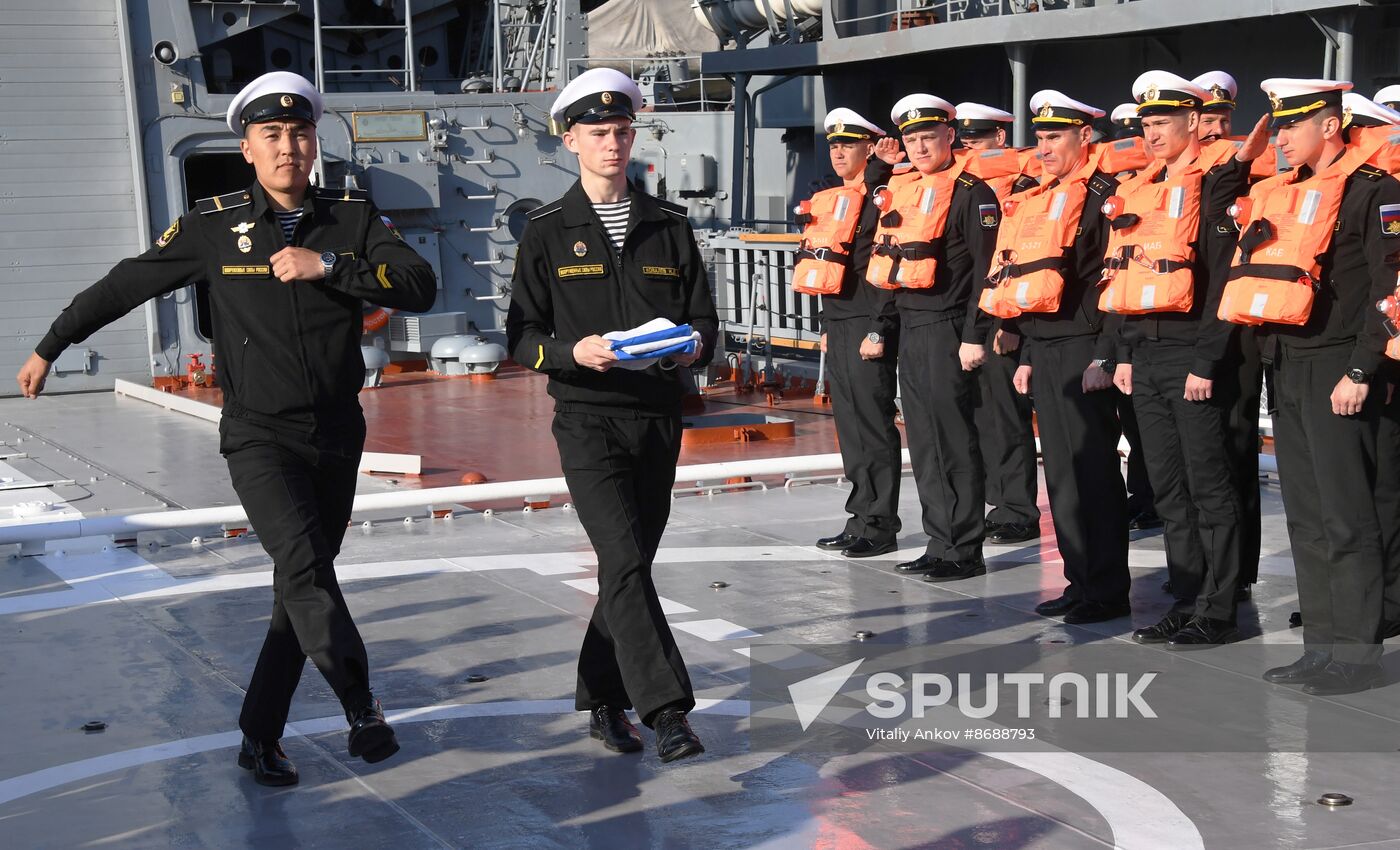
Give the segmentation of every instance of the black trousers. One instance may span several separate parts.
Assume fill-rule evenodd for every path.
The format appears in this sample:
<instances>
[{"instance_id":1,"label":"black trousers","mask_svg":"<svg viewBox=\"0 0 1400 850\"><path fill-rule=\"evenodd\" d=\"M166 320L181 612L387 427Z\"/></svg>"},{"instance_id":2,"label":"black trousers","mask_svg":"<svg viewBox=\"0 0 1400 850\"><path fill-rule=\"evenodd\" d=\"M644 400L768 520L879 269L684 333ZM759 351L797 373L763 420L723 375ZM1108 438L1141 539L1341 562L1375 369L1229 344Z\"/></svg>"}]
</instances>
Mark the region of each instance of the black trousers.
<instances>
[{"instance_id":1,"label":"black trousers","mask_svg":"<svg viewBox=\"0 0 1400 850\"><path fill-rule=\"evenodd\" d=\"M1376 490L1377 509L1383 540L1385 562L1383 603L1383 623L1388 626L1400 622L1400 392L1395 392L1389 404L1384 406L1378 426L1378 482ZM1386 391L1386 384L1377 379L1373 386L1373 393Z\"/></svg>"},{"instance_id":2,"label":"black trousers","mask_svg":"<svg viewBox=\"0 0 1400 850\"><path fill-rule=\"evenodd\" d=\"M1233 620L1235 613L1234 595L1240 570L1239 499L1228 447L1227 416L1233 401L1217 383L1210 401L1194 402L1184 400L1184 384L1195 356L1193 347L1149 342L1138 346L1133 353L1133 403L1141 433L1157 511L1164 521L1168 574L1179 610L1193 611L1198 616Z\"/></svg>"},{"instance_id":3,"label":"black trousers","mask_svg":"<svg viewBox=\"0 0 1400 850\"><path fill-rule=\"evenodd\" d=\"M986 475L985 500L992 508L985 518L988 523L1006 523L1031 524L1039 521L1036 449L1031 400L1015 391L1013 384L1014 374L1019 365L1019 355L996 354L992 345L993 333L987 340L987 360L977 371L974 406L974 419L978 433L979 447Z\"/></svg>"},{"instance_id":4,"label":"black trousers","mask_svg":"<svg viewBox=\"0 0 1400 850\"><path fill-rule=\"evenodd\" d=\"M660 709L673 706L689 712L694 706L693 690L683 660L661 608L650 571L669 516L676 465L680 449L681 423L679 417L629 416L625 410L614 416L560 410L554 415L553 430L573 504L598 558L599 595L580 650L575 705L581 712L605 705L616 708L634 708L647 726Z\"/></svg>"},{"instance_id":5,"label":"black trousers","mask_svg":"<svg viewBox=\"0 0 1400 850\"><path fill-rule=\"evenodd\" d=\"M1095 340L1088 336L1037 342L1031 387L1040 430L1041 447L1052 518L1068 584L1064 594L1069 598L1115 605L1127 603L1129 590L1127 501L1117 448L1120 429L1116 397L1122 395L1114 388L1088 393L1082 390L1083 372L1094 358Z\"/></svg>"},{"instance_id":6,"label":"black trousers","mask_svg":"<svg viewBox=\"0 0 1400 850\"><path fill-rule=\"evenodd\" d=\"M1273 384L1278 412L1275 429L1277 460L1302 613L1305 646L1331 652L1338 661L1372 664L1380 659L1379 633L1383 610L1385 522L1393 522L1393 517L1381 517L1383 499L1378 498L1379 466L1378 434L1384 398L1383 386L1375 388L1356 417L1332 414L1330 395L1347 370L1350 344L1300 353L1280 349L1273 364Z\"/></svg>"},{"instance_id":7,"label":"black trousers","mask_svg":"<svg viewBox=\"0 0 1400 850\"><path fill-rule=\"evenodd\" d=\"M902 460L900 435L894 420L897 385L896 354L897 339L887 340L885 355L877 360L863 360L858 351L870 325L866 319L839 319L826 322L827 344L826 367L844 473L853 487L844 507L850 516L844 532L882 542L893 541L901 528L898 510Z\"/></svg>"},{"instance_id":8,"label":"black trousers","mask_svg":"<svg viewBox=\"0 0 1400 850\"><path fill-rule=\"evenodd\" d=\"M1129 517L1146 512L1155 513L1155 498L1147 471L1141 436L1131 397L1115 391L1116 408L1122 435L1129 444L1126 479Z\"/></svg>"},{"instance_id":9,"label":"black trousers","mask_svg":"<svg viewBox=\"0 0 1400 850\"><path fill-rule=\"evenodd\" d=\"M1259 425L1263 370L1254 328L1242 327L1237 329L1239 345L1231 348L1230 355L1218 368L1218 385L1235 403L1228 408L1227 421L1231 466L1241 506L1240 536L1241 560L1239 583L1246 586L1257 581L1261 542L1261 521L1259 467Z\"/></svg>"},{"instance_id":10,"label":"black trousers","mask_svg":"<svg viewBox=\"0 0 1400 850\"><path fill-rule=\"evenodd\" d=\"M281 737L306 658L310 657L347 711L358 711L371 700L366 650L338 584L334 566L352 509L357 471L366 432L361 415L308 434L225 416L220 422L220 450L227 460L233 485L262 546L273 560L273 610L266 637L244 699L239 726L253 741L270 742Z\"/></svg>"},{"instance_id":11,"label":"black trousers","mask_svg":"<svg viewBox=\"0 0 1400 850\"><path fill-rule=\"evenodd\" d=\"M934 321L913 311L901 314L901 333L899 350L901 398L912 465L921 504L923 528L929 539L925 552L931 557L959 561L981 559L985 527L985 483L974 423L975 375L962 370L958 354L963 316L940 317Z\"/></svg>"}]
</instances>

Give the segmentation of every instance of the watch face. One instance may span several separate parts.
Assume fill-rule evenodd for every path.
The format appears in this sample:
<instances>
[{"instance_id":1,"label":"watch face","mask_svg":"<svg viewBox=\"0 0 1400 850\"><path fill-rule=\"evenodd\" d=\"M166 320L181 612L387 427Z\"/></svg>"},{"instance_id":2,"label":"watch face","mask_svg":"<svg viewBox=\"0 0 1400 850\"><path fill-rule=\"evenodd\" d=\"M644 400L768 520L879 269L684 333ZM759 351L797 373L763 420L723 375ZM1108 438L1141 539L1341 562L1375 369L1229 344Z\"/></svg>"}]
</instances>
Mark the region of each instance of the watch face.
<instances>
[{"instance_id":1,"label":"watch face","mask_svg":"<svg viewBox=\"0 0 1400 850\"><path fill-rule=\"evenodd\" d=\"M336 262L337 256L334 252L326 252L321 255L322 264L332 265Z\"/></svg>"},{"instance_id":2,"label":"watch face","mask_svg":"<svg viewBox=\"0 0 1400 850\"><path fill-rule=\"evenodd\" d=\"M872 343L877 344L881 342L882 340L881 336L877 333L872 332L867 335L868 341Z\"/></svg>"}]
</instances>

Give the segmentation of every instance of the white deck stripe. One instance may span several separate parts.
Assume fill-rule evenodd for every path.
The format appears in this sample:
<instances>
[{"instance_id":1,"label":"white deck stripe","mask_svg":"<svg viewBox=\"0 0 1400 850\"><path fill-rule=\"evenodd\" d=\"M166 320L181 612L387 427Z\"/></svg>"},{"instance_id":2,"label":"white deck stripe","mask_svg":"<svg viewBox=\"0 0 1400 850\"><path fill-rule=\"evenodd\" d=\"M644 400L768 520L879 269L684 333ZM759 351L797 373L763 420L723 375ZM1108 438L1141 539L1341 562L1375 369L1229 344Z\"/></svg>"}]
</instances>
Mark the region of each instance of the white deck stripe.
<instances>
[{"instance_id":1,"label":"white deck stripe","mask_svg":"<svg viewBox=\"0 0 1400 850\"><path fill-rule=\"evenodd\" d=\"M697 609L663 596L658 597L662 607L663 614L669 615L696 613ZM598 596L599 587L597 578L564 580L562 583L593 596Z\"/></svg>"},{"instance_id":2,"label":"white deck stripe","mask_svg":"<svg viewBox=\"0 0 1400 850\"><path fill-rule=\"evenodd\" d=\"M707 641L716 641L758 638L761 634L724 619L708 619L695 621L672 623L673 628L684 631Z\"/></svg>"},{"instance_id":3,"label":"white deck stripe","mask_svg":"<svg viewBox=\"0 0 1400 850\"><path fill-rule=\"evenodd\" d=\"M1125 850L1204 850L1203 838L1189 818L1165 795L1136 777L1077 754L1065 752L983 752L970 754L992 758L1036 774L1074 793L1095 809L1112 830L1115 847ZM0 805L79 781L138 766L237 746L242 738L238 730L184 739L118 752L48 768L0 781ZM563 714L573 713L573 700L539 700L433 706L388 712L387 719L401 725L421 722L488 717ZM335 715L288 724L287 737L345 730L344 716ZM749 704L740 700L697 700L696 713L735 717L748 716Z\"/></svg>"}]
</instances>

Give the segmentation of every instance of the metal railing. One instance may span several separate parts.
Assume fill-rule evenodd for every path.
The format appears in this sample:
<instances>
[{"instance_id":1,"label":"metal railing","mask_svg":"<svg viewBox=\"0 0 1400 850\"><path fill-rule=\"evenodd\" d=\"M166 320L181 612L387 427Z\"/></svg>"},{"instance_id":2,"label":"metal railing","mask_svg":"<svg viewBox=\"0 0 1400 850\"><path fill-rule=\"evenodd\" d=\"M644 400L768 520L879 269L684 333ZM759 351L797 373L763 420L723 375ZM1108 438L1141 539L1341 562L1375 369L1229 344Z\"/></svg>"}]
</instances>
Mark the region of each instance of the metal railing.
<instances>
[{"instance_id":1,"label":"metal railing","mask_svg":"<svg viewBox=\"0 0 1400 850\"><path fill-rule=\"evenodd\" d=\"M875 13L845 17L832 16L832 23L838 27L837 36L857 35L847 25L888 19L890 32L933 24L975 19L1070 9L1079 9L1133 2L1135 0L887 0L885 8Z\"/></svg>"},{"instance_id":2,"label":"metal railing","mask_svg":"<svg viewBox=\"0 0 1400 850\"><path fill-rule=\"evenodd\" d=\"M708 238L706 248L714 253L709 263L711 270L711 286L722 328L729 343L737 342L752 354L766 355L775 350L783 352L813 351L820 341L820 297L795 292L790 285L797 243L785 234L727 234Z\"/></svg>"},{"instance_id":3,"label":"metal railing","mask_svg":"<svg viewBox=\"0 0 1400 850\"><path fill-rule=\"evenodd\" d=\"M623 71L639 83L645 97L649 91L654 95L647 98L647 105L659 111L671 110L708 112L729 111L733 106L733 82L721 76L710 76L699 74L700 58L697 54L668 56L591 58L587 57L568 58L564 61L568 81L591 68L610 67Z\"/></svg>"}]
</instances>

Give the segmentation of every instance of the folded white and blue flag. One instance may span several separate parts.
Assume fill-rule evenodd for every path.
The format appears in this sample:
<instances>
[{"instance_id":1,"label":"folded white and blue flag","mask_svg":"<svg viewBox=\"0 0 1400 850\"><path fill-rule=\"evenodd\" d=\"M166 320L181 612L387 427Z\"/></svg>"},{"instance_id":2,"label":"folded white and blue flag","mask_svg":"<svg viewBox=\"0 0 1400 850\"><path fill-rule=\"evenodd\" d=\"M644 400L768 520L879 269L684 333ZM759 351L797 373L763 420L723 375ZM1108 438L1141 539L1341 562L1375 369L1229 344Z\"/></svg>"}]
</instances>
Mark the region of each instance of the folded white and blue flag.
<instances>
[{"instance_id":1,"label":"folded white and blue flag","mask_svg":"<svg viewBox=\"0 0 1400 850\"><path fill-rule=\"evenodd\" d=\"M618 355L618 367L632 369L645 369L667 356L694 353L701 335L687 324L678 326L665 318L657 318L635 328L603 334L604 338L610 341L612 350Z\"/></svg>"}]
</instances>

